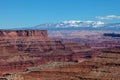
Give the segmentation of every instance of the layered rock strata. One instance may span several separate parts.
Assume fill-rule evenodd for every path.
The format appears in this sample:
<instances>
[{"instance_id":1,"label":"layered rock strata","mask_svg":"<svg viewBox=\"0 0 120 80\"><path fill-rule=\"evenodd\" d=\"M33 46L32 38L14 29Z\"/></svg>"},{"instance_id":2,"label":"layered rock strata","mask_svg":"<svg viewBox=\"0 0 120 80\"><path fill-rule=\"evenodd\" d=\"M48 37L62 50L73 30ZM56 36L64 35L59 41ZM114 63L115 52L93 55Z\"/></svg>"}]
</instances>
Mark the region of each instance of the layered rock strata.
<instances>
[{"instance_id":1,"label":"layered rock strata","mask_svg":"<svg viewBox=\"0 0 120 80\"><path fill-rule=\"evenodd\" d=\"M90 58L92 54L97 52L88 51L91 53L86 52L86 50L85 48L89 48L83 45L79 44L79 45L73 43L71 44L66 44L60 41L57 41L52 39L48 37L47 32L48 31L42 30L0 30L0 72L4 74L14 72L24 71L29 67L38 66L45 63L50 62L66 62L73 61L77 62L84 58L86 57L84 56L90 56ZM85 49L81 54L81 52L80 50L84 48L84 50ZM85 55L83 54L85 51L86 53Z\"/></svg>"},{"instance_id":2,"label":"layered rock strata","mask_svg":"<svg viewBox=\"0 0 120 80\"><path fill-rule=\"evenodd\" d=\"M43 38L47 38L47 31L45 30L0 30L0 39L3 38L1 39L5 38L9 38L7 39L14 38L14 39L17 38L17 39L19 38L28 37L26 38L30 37L30 38L34 37L34 38L38 37L39 39Z\"/></svg>"},{"instance_id":3,"label":"layered rock strata","mask_svg":"<svg viewBox=\"0 0 120 80\"><path fill-rule=\"evenodd\" d=\"M42 71L40 68L40 70L36 68L34 72L34 70L27 73L23 74L25 80L31 80L33 79L38 80L36 79L45 80L50 80L48 79L53 80L119 80L120 78L120 52L118 49L116 54L116 51L112 50L111 52L102 52L104 53L92 59L86 60L78 64L74 64L61 66L50 69L49 68L45 69L43 67Z\"/></svg>"}]
</instances>

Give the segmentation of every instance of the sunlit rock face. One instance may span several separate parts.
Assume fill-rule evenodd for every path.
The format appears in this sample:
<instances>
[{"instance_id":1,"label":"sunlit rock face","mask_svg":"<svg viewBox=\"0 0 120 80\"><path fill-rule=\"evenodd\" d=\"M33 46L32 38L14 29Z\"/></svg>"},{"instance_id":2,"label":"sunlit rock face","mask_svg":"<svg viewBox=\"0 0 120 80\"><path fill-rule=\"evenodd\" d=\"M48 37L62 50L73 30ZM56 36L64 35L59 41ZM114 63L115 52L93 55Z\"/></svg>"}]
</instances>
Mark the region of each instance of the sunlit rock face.
<instances>
[{"instance_id":1,"label":"sunlit rock face","mask_svg":"<svg viewBox=\"0 0 120 80\"><path fill-rule=\"evenodd\" d=\"M14 39L12 40L17 39L29 38L32 39L47 39L47 31L45 30L0 30L0 39Z\"/></svg>"}]
</instances>

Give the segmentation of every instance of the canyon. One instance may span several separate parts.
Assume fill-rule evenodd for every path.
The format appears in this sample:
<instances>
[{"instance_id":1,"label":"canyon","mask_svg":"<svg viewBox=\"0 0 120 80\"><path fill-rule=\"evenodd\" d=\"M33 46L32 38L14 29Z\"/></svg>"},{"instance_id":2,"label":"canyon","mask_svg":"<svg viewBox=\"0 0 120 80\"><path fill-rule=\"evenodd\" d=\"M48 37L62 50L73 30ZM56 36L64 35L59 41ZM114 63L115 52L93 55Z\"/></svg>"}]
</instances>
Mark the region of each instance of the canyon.
<instances>
[{"instance_id":1,"label":"canyon","mask_svg":"<svg viewBox=\"0 0 120 80\"><path fill-rule=\"evenodd\" d=\"M66 38L62 37L62 40L57 37L51 38L53 37L48 36L48 34L46 30L0 30L0 76L1 76L0 80L112 80L119 80L120 76L118 75L120 74L118 68L119 70L120 65L119 64L119 55L120 43L118 39L111 39L107 42L106 38L100 39L101 42L92 41L91 43L72 41L65 41ZM117 73L115 75L111 76L111 75L115 73ZM53 34L53 36L55 35L57 34ZM116 70L116 72L113 71Z\"/></svg>"},{"instance_id":2,"label":"canyon","mask_svg":"<svg viewBox=\"0 0 120 80\"><path fill-rule=\"evenodd\" d=\"M37 78L39 78L38 80L40 79L41 80L49 80L47 79L54 80L119 80L120 78L120 64L119 60L120 56L120 50L118 49L111 49L111 51L107 50L106 50L100 55L94 58L83 61L81 63L65 65L60 67L55 67L51 69L49 68L47 68L40 70L39 69L34 71L30 71L29 73L23 74L23 76L25 79L26 80L37 80ZM116 50L118 51L115 51ZM108 51L110 52L107 52Z\"/></svg>"},{"instance_id":3,"label":"canyon","mask_svg":"<svg viewBox=\"0 0 120 80\"><path fill-rule=\"evenodd\" d=\"M19 31L11 30L2 30L4 31L0 31L0 71L5 73L9 73L9 71L11 72L22 71L26 70L27 67L33 66L37 66L41 64L43 64L47 62L54 61L72 61L73 54L76 53L72 50L72 46L70 45L69 47L64 44L63 42L54 40L48 37L47 32L48 31L40 30L17 30ZM76 46L78 49L82 47L84 45L78 45Z\"/></svg>"}]
</instances>

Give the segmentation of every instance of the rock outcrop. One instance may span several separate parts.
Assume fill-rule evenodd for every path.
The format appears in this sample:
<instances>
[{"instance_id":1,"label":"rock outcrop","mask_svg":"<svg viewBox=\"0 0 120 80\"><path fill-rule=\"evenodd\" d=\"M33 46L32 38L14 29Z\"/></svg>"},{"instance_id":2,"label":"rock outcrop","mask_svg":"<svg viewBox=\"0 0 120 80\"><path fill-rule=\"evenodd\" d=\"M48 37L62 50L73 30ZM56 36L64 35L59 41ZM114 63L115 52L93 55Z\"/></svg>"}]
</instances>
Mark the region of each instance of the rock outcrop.
<instances>
[{"instance_id":1,"label":"rock outcrop","mask_svg":"<svg viewBox=\"0 0 120 80\"><path fill-rule=\"evenodd\" d=\"M0 39L3 38L1 39L5 38L9 38L8 39L12 38L16 39L14 38L20 38L21 36L21 38L25 37L29 38L28 37L32 38L32 37L36 38L37 36L39 39L43 38L47 38L47 31L45 30L0 30Z\"/></svg>"},{"instance_id":2,"label":"rock outcrop","mask_svg":"<svg viewBox=\"0 0 120 80\"><path fill-rule=\"evenodd\" d=\"M5 74L6 73L22 71L24 71L29 67L37 66L48 62L68 62L70 61L77 62L86 57L86 56L90 56L91 58L92 53L96 53L89 50L90 53L87 52L86 48L91 48L86 46L82 44L68 43L62 43L64 42L54 40L48 37L47 32L48 31L42 30L0 30L0 72ZM86 54L81 54L81 49L83 49L83 51L82 53L86 52Z\"/></svg>"}]
</instances>

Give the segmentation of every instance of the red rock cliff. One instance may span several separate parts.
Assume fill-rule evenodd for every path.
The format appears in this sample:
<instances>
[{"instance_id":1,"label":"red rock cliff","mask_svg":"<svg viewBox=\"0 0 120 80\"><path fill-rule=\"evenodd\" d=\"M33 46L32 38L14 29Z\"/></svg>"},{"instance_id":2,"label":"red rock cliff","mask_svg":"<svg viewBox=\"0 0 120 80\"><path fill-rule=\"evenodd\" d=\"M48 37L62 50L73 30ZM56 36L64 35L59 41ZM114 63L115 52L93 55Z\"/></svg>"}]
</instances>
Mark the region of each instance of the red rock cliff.
<instances>
[{"instance_id":1,"label":"red rock cliff","mask_svg":"<svg viewBox=\"0 0 120 80\"><path fill-rule=\"evenodd\" d=\"M38 39L45 39L49 36L48 35L46 30L0 30L0 39L6 38L4 39L8 38L6 39L15 39L18 38L16 39L23 38L28 38L35 39L33 38Z\"/></svg>"}]
</instances>

